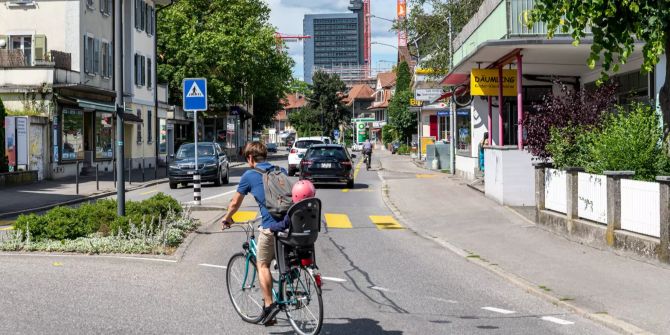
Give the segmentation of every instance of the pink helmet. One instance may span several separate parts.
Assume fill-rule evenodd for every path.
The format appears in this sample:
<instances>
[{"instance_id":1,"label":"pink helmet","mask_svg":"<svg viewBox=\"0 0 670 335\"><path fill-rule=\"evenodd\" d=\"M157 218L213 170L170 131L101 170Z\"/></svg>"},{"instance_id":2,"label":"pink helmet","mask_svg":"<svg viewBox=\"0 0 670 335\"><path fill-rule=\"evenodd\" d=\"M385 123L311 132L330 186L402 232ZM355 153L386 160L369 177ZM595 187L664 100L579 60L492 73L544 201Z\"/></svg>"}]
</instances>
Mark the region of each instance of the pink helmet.
<instances>
[{"instance_id":1,"label":"pink helmet","mask_svg":"<svg viewBox=\"0 0 670 335\"><path fill-rule=\"evenodd\" d=\"M316 195L316 191L315 187L311 181L307 180L300 180L295 183L292 189L292 199L294 203L298 202L305 199L314 197Z\"/></svg>"}]
</instances>

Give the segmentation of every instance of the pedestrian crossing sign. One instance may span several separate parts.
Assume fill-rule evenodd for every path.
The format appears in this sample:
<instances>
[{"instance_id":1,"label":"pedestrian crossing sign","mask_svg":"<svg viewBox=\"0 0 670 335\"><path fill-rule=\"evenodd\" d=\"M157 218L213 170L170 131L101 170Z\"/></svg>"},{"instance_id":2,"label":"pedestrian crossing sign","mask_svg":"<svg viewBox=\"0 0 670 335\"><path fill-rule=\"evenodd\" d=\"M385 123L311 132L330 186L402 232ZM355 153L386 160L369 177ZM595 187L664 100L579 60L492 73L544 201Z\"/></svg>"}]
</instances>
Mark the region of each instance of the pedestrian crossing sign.
<instances>
[{"instance_id":1,"label":"pedestrian crossing sign","mask_svg":"<svg viewBox=\"0 0 670 335\"><path fill-rule=\"evenodd\" d=\"M183 80L183 109L186 111L202 111L207 110L207 82L205 78L188 78Z\"/></svg>"}]
</instances>

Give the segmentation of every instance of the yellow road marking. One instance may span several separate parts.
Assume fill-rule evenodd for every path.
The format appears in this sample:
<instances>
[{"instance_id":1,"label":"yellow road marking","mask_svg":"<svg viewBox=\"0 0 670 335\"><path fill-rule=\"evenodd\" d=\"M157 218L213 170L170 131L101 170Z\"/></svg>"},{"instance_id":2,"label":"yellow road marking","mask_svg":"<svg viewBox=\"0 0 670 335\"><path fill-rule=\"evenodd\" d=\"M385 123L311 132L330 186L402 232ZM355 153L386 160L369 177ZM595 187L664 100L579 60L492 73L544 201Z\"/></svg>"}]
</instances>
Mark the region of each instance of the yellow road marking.
<instances>
[{"instance_id":1,"label":"yellow road marking","mask_svg":"<svg viewBox=\"0 0 670 335\"><path fill-rule=\"evenodd\" d=\"M352 225L350 221L348 216L345 214L333 214L327 213L325 214L324 214L326 222L328 228L340 228L344 229L347 228L352 228Z\"/></svg>"},{"instance_id":2,"label":"yellow road marking","mask_svg":"<svg viewBox=\"0 0 670 335\"><path fill-rule=\"evenodd\" d=\"M52 265L58 267L62 266L63 264L59 262L53 262Z\"/></svg>"},{"instance_id":3,"label":"yellow road marking","mask_svg":"<svg viewBox=\"0 0 670 335\"><path fill-rule=\"evenodd\" d=\"M13 227L14 221L6 220L0 220L0 231L13 230Z\"/></svg>"},{"instance_id":4,"label":"yellow road marking","mask_svg":"<svg viewBox=\"0 0 670 335\"><path fill-rule=\"evenodd\" d=\"M11 230L15 229L11 226L6 226L8 227L0 227L0 231L5 231Z\"/></svg>"},{"instance_id":5,"label":"yellow road marking","mask_svg":"<svg viewBox=\"0 0 670 335\"><path fill-rule=\"evenodd\" d=\"M356 166L354 174L354 179L356 179L359 172L361 166L363 162L363 160L360 160L358 164Z\"/></svg>"},{"instance_id":6,"label":"yellow road marking","mask_svg":"<svg viewBox=\"0 0 670 335\"><path fill-rule=\"evenodd\" d=\"M341 190L342 192L346 193L350 191L350 189L346 188L345 188Z\"/></svg>"},{"instance_id":7,"label":"yellow road marking","mask_svg":"<svg viewBox=\"0 0 670 335\"><path fill-rule=\"evenodd\" d=\"M382 230L389 229L404 229L404 227L399 224L392 216L369 216L370 220L376 225L378 229Z\"/></svg>"},{"instance_id":8,"label":"yellow road marking","mask_svg":"<svg viewBox=\"0 0 670 335\"><path fill-rule=\"evenodd\" d=\"M155 190L153 190L140 193L140 195L147 195L152 193L159 192L159 190L157 189Z\"/></svg>"},{"instance_id":9,"label":"yellow road marking","mask_svg":"<svg viewBox=\"0 0 670 335\"><path fill-rule=\"evenodd\" d=\"M238 222L244 222L252 220L256 218L258 214L257 212L253 211L237 211L233 216L233 221Z\"/></svg>"},{"instance_id":10,"label":"yellow road marking","mask_svg":"<svg viewBox=\"0 0 670 335\"><path fill-rule=\"evenodd\" d=\"M416 178L421 179L436 178L437 176L438 175L430 174L416 174Z\"/></svg>"}]
</instances>

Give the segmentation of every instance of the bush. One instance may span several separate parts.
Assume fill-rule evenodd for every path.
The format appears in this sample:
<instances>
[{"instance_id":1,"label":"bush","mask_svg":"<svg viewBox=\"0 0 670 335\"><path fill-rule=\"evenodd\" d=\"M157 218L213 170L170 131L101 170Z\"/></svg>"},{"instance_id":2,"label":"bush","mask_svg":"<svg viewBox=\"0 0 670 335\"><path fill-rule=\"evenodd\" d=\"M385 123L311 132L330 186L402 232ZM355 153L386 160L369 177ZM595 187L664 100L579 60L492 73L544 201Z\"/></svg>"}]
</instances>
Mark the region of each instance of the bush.
<instances>
[{"instance_id":1,"label":"bush","mask_svg":"<svg viewBox=\"0 0 670 335\"><path fill-rule=\"evenodd\" d=\"M393 142L397 140L397 133L393 127L392 125L386 125L382 127L382 136L383 144L388 144Z\"/></svg>"},{"instance_id":2,"label":"bush","mask_svg":"<svg viewBox=\"0 0 670 335\"><path fill-rule=\"evenodd\" d=\"M149 231L158 231L159 218L166 218L171 211L176 215L182 213L182 208L177 200L161 193L141 202L126 201L126 217L117 217L117 203L113 200L102 200L89 204L84 204L77 208L63 207L54 208L41 217L34 214L28 215L20 215L13 227L21 233L25 240L29 234L31 239L36 241L45 240L71 240L97 233L103 236L116 235L119 231L127 235L134 225L137 229Z\"/></svg>"},{"instance_id":3,"label":"bush","mask_svg":"<svg viewBox=\"0 0 670 335\"><path fill-rule=\"evenodd\" d=\"M404 144L400 145L396 152L397 154L402 155L409 155L411 151L411 149L408 145Z\"/></svg>"},{"instance_id":4,"label":"bush","mask_svg":"<svg viewBox=\"0 0 670 335\"><path fill-rule=\"evenodd\" d=\"M628 110L620 107L617 113L606 118L603 128L586 136L590 136L588 153L589 157L585 165L587 171L593 173L601 173L608 170L630 170L635 171L635 178L642 180L654 180L655 176L669 172L669 160L667 154L667 147L663 142L663 130L660 117L651 106L639 103L628 106Z\"/></svg>"},{"instance_id":5,"label":"bush","mask_svg":"<svg viewBox=\"0 0 670 335\"><path fill-rule=\"evenodd\" d=\"M550 132L550 140L546 147L547 152L550 153L555 167L560 169L564 169L568 167L584 167L589 159L589 142L592 136L589 136L590 129L583 126L581 127L552 128Z\"/></svg>"}]
</instances>

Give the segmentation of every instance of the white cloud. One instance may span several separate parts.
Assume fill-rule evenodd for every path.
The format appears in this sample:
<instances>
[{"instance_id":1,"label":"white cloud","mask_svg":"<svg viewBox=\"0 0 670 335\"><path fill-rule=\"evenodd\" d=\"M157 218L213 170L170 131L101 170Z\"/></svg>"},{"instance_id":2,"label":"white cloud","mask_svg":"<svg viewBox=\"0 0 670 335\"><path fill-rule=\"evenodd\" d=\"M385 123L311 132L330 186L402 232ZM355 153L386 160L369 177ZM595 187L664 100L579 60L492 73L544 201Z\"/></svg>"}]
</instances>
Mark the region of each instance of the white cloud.
<instances>
[{"instance_id":1,"label":"white cloud","mask_svg":"<svg viewBox=\"0 0 670 335\"><path fill-rule=\"evenodd\" d=\"M343 13L348 12L349 0L266 0L271 9L270 22L282 33L299 35L303 33L303 19L305 14L332 13ZM397 36L395 32L391 32L392 23L378 18L371 18L372 41L390 44L397 46ZM379 61L384 60L396 62L397 56L397 49L385 46L372 44L372 68L391 66L393 64ZM371 14L380 17L393 20L396 14L396 0L371 0ZM294 76L302 79L303 69L303 47L301 42L288 43L288 51L295 61Z\"/></svg>"}]
</instances>

